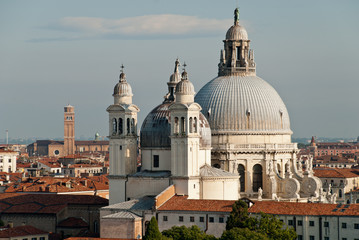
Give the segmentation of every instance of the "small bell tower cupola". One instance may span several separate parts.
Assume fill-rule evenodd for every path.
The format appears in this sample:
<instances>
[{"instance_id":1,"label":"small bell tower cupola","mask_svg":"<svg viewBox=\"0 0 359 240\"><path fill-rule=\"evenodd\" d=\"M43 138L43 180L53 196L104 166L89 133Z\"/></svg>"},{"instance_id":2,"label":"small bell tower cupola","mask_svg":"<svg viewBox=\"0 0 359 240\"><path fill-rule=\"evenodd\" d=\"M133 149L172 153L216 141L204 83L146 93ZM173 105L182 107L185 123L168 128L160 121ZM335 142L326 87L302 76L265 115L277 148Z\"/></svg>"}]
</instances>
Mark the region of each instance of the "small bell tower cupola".
<instances>
[{"instance_id":1,"label":"small bell tower cupola","mask_svg":"<svg viewBox=\"0 0 359 240\"><path fill-rule=\"evenodd\" d=\"M220 54L220 62L218 65L218 76L227 76L234 75L245 76L256 75L256 65L254 61L254 54L252 49L250 49L250 41L246 30L243 26L239 25L239 10L237 7L234 12L234 24L229 29L226 34L226 38L227 39L223 40L224 44L224 48Z\"/></svg>"},{"instance_id":2,"label":"small bell tower cupola","mask_svg":"<svg viewBox=\"0 0 359 240\"><path fill-rule=\"evenodd\" d=\"M171 171L173 183L176 185L176 193L188 195L191 199L200 199L199 183L200 167L201 164L199 159L200 145L199 121L201 106L193 101L195 93L193 84L189 81L187 72L184 68L181 81L176 85L175 94L175 101L169 108L171 116ZM185 62L183 67L186 67Z\"/></svg>"},{"instance_id":3,"label":"small bell tower cupola","mask_svg":"<svg viewBox=\"0 0 359 240\"><path fill-rule=\"evenodd\" d=\"M174 101L175 97L175 88L177 84L177 83L181 81L181 75L179 71L179 69L180 63L178 57L175 62L175 65L174 72L170 77L169 82L167 82L168 88L168 92L165 97L165 99L163 103L169 103Z\"/></svg>"},{"instance_id":4,"label":"small bell tower cupola","mask_svg":"<svg viewBox=\"0 0 359 240\"><path fill-rule=\"evenodd\" d=\"M110 181L110 204L126 201L126 191L125 184L127 175L135 173L137 170L137 142L138 138L137 129L137 114L140 110L137 106L132 103L132 89L130 85L126 80L126 76L124 72L124 67L122 64L119 80L114 89L113 95L114 99L114 103L107 108L107 112L109 113L109 147L110 169L109 175L108 177Z\"/></svg>"}]
</instances>

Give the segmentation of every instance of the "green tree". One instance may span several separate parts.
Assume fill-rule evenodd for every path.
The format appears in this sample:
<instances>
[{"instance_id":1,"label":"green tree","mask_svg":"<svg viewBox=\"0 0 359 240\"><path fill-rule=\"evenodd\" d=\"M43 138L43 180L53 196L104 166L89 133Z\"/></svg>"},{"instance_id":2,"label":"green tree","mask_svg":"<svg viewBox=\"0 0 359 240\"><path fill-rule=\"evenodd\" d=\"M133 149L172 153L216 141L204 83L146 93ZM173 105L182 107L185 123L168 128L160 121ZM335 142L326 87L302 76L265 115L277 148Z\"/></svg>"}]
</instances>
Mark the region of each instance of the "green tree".
<instances>
[{"instance_id":1,"label":"green tree","mask_svg":"<svg viewBox=\"0 0 359 240\"><path fill-rule=\"evenodd\" d=\"M216 240L216 238L212 235L208 235L202 231L201 230L198 226L194 225L190 227L180 226L181 227L175 226L170 229L166 230L165 230L161 233L165 236L174 240Z\"/></svg>"},{"instance_id":2,"label":"green tree","mask_svg":"<svg viewBox=\"0 0 359 240\"><path fill-rule=\"evenodd\" d=\"M145 232L145 236L142 238L145 240L157 240L162 239L162 235L160 231L159 230L157 221L155 217L152 217L149 223Z\"/></svg>"},{"instance_id":3,"label":"green tree","mask_svg":"<svg viewBox=\"0 0 359 240\"><path fill-rule=\"evenodd\" d=\"M287 240L296 239L297 235L293 228L284 228L284 224L276 216L262 213L259 218L249 216L247 204L243 201L239 200L233 205L232 211L228 220L226 226L227 231L224 232L222 236L228 236L232 234L234 236L239 236L237 229L231 232L229 231L235 228L243 229L247 229L245 233L249 234L248 230L265 236L269 239L274 240L280 239ZM230 239L229 237L225 239Z\"/></svg>"},{"instance_id":4,"label":"green tree","mask_svg":"<svg viewBox=\"0 0 359 240\"><path fill-rule=\"evenodd\" d=\"M237 200L232 207L232 211L227 221L226 226L226 230L229 230L236 227L239 228L247 228L252 229L257 224L257 220L255 218L251 218L249 217L247 203L241 200Z\"/></svg>"},{"instance_id":5,"label":"green tree","mask_svg":"<svg viewBox=\"0 0 359 240\"><path fill-rule=\"evenodd\" d=\"M254 240L268 240L269 238L265 235L261 233L253 231L247 228L237 228L235 227L230 230L226 230L222 235L220 239L221 240L245 240L249 239Z\"/></svg>"},{"instance_id":6,"label":"green tree","mask_svg":"<svg viewBox=\"0 0 359 240\"><path fill-rule=\"evenodd\" d=\"M285 240L289 239L293 239L293 240L297 238L297 235L295 231L291 226L291 228L285 227L284 229L284 223L277 218L276 216L263 213L261 213L261 217L258 221L258 226L257 230L261 233L265 234L266 235L271 239L276 239L280 240L281 239Z\"/></svg>"}]
</instances>

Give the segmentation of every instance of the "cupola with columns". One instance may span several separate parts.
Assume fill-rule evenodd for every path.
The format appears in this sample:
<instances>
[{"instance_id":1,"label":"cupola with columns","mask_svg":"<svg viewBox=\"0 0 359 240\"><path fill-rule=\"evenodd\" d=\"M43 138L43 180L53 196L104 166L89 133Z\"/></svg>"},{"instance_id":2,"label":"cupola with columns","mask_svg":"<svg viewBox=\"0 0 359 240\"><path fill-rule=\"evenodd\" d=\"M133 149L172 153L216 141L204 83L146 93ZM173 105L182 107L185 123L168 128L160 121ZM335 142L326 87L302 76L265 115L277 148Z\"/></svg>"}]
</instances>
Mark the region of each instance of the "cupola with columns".
<instances>
[{"instance_id":1,"label":"cupola with columns","mask_svg":"<svg viewBox=\"0 0 359 240\"><path fill-rule=\"evenodd\" d=\"M227 39L223 40L224 44L224 49L221 50L220 58L220 62L218 65L218 76L229 76L233 75L244 76L251 76L255 75L256 69L256 65L254 61L254 54L252 49L250 49L250 41L246 30L243 26L239 25L239 10L237 7L234 12L234 25L230 27L226 34L226 38Z\"/></svg>"}]
</instances>

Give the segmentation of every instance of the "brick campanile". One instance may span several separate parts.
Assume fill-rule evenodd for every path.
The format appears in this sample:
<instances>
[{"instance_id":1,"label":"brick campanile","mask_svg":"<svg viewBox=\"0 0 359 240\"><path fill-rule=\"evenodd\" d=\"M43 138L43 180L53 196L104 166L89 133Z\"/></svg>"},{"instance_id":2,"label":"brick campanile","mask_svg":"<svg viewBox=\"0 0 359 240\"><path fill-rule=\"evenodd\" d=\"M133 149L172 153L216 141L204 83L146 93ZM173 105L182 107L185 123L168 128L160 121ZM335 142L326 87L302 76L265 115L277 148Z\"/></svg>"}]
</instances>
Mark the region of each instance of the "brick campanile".
<instances>
[{"instance_id":1,"label":"brick campanile","mask_svg":"<svg viewBox=\"0 0 359 240\"><path fill-rule=\"evenodd\" d=\"M75 152L75 116L74 107L70 105L68 105L64 107L64 156L72 154L76 153Z\"/></svg>"}]
</instances>

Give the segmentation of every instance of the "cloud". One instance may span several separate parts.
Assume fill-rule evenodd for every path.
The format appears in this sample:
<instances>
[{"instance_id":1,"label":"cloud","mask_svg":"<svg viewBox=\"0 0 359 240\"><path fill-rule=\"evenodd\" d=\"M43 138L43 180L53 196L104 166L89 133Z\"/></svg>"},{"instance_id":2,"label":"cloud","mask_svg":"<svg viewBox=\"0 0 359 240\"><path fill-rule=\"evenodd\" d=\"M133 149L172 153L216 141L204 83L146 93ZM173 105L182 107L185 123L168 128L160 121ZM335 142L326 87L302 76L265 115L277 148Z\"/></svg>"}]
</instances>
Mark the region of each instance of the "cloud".
<instances>
[{"instance_id":1,"label":"cloud","mask_svg":"<svg viewBox=\"0 0 359 240\"><path fill-rule=\"evenodd\" d=\"M129 38L146 37L151 38L160 36L163 37L196 37L208 36L220 33L222 34L231 25L233 20L227 19L222 20L201 18L194 16L190 16L167 14L161 15L150 15L126 18L118 19L112 19L85 17L66 17L60 20L56 23L52 24L46 27L53 30L76 33L76 37L72 36L67 38L69 40L74 40L88 38L111 38L122 37ZM40 41L44 39L34 39L31 41ZM65 38L55 38L54 39L64 40Z\"/></svg>"}]
</instances>

